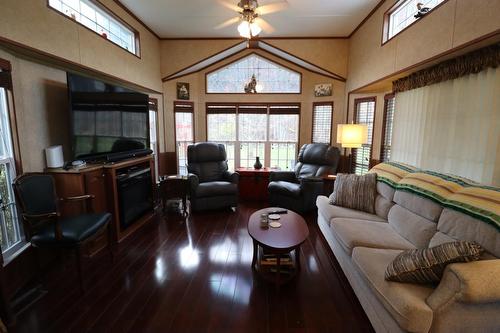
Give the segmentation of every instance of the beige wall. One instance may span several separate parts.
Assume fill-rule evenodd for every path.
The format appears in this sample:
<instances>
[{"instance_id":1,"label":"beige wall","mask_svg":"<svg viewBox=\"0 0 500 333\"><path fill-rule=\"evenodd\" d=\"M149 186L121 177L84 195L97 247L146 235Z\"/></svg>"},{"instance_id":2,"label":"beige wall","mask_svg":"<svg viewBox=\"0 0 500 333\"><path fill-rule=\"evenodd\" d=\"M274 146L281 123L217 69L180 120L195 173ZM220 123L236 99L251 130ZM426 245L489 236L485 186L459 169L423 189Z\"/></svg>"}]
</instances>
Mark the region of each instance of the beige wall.
<instances>
[{"instance_id":1,"label":"beige wall","mask_svg":"<svg viewBox=\"0 0 500 333\"><path fill-rule=\"evenodd\" d=\"M485 35L497 31L500 27L500 21L497 16L500 11L500 0L450 0L410 27L381 46L384 12L394 4L396 0L386 0L383 4L350 39L347 91L351 91L395 72L416 64Z\"/></svg>"},{"instance_id":2,"label":"beige wall","mask_svg":"<svg viewBox=\"0 0 500 333\"><path fill-rule=\"evenodd\" d=\"M53 10L48 8L46 0L0 0L0 5L2 18L0 22L0 37L4 38L59 57L64 59L117 77L157 91L161 91L160 68L160 43L158 39L122 9L112 0L102 0L100 1L131 26L140 33L140 41L141 57L139 58L108 41L86 28Z\"/></svg>"}]
</instances>

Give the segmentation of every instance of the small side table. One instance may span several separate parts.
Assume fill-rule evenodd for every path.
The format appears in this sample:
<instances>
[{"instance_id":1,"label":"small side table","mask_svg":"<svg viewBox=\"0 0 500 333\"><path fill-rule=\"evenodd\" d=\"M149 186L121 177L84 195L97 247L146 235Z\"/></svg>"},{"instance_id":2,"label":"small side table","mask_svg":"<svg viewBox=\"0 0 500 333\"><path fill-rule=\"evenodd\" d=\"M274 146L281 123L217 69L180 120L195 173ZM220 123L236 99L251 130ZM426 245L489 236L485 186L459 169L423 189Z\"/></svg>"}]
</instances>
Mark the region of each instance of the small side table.
<instances>
[{"instance_id":1,"label":"small side table","mask_svg":"<svg viewBox=\"0 0 500 333\"><path fill-rule=\"evenodd\" d=\"M178 199L182 200L182 211L183 216L187 214L187 198L189 191L189 182L187 176L177 175L169 175L165 176L160 176L160 194L162 202L163 208L164 214L166 209L168 199Z\"/></svg>"},{"instance_id":2,"label":"small side table","mask_svg":"<svg viewBox=\"0 0 500 333\"><path fill-rule=\"evenodd\" d=\"M277 169L269 168L268 167L260 169L249 168L245 168L237 168L236 171L240 175L239 184L239 195L241 199L245 200L268 201L268 192L269 176L272 171L277 171Z\"/></svg>"},{"instance_id":3,"label":"small side table","mask_svg":"<svg viewBox=\"0 0 500 333\"><path fill-rule=\"evenodd\" d=\"M328 196L332 193L334 189L334 185L336 177L336 175L327 175L322 177L323 179L323 185L324 183L323 189L324 195Z\"/></svg>"}]
</instances>

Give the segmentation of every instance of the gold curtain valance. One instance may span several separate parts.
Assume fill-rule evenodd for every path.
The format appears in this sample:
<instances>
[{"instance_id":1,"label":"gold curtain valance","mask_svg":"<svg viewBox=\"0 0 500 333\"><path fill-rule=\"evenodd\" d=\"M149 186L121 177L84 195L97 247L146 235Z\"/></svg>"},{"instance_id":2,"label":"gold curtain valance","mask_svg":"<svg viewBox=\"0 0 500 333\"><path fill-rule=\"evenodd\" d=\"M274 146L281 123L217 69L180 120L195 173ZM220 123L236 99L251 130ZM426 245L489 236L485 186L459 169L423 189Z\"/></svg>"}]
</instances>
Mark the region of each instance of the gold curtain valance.
<instances>
[{"instance_id":1,"label":"gold curtain valance","mask_svg":"<svg viewBox=\"0 0 500 333\"><path fill-rule=\"evenodd\" d=\"M476 50L459 57L445 61L429 68L418 71L408 76L399 79L393 82L393 91L397 93L418 88L437 83L458 78L463 76L480 72L490 67L496 68L500 63L500 44L493 45Z\"/></svg>"}]
</instances>

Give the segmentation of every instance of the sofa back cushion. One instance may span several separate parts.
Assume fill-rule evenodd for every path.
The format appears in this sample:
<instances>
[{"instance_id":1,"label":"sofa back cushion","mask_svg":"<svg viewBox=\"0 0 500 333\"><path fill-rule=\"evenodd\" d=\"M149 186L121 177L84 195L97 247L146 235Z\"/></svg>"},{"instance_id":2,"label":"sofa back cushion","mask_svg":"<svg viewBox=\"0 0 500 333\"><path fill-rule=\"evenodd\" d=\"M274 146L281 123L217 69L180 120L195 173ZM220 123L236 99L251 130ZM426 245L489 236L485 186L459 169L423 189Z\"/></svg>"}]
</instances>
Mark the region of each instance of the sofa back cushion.
<instances>
[{"instance_id":1,"label":"sofa back cushion","mask_svg":"<svg viewBox=\"0 0 500 333\"><path fill-rule=\"evenodd\" d=\"M441 213L443 209L441 205L429 199L423 197L416 194L400 190L396 190L394 197L394 202L399 205L416 214L433 222L437 222Z\"/></svg>"},{"instance_id":2,"label":"sofa back cushion","mask_svg":"<svg viewBox=\"0 0 500 333\"><path fill-rule=\"evenodd\" d=\"M470 216L449 208L445 208L440 216L437 228L440 232L452 238L459 240L473 241L479 244L487 251L496 257L500 257L500 232L494 227Z\"/></svg>"},{"instance_id":3,"label":"sofa back cushion","mask_svg":"<svg viewBox=\"0 0 500 333\"><path fill-rule=\"evenodd\" d=\"M336 174L338 164L340 156L340 152L338 148L325 144L318 143L314 144L306 144L301 147L298 156L298 161L295 167L296 178L317 177L321 177L330 174Z\"/></svg>"},{"instance_id":4,"label":"sofa back cushion","mask_svg":"<svg viewBox=\"0 0 500 333\"><path fill-rule=\"evenodd\" d=\"M436 232L437 228L437 224L436 223L409 210L399 205L394 205L390 210L388 216L388 221L392 228L402 236L418 248L423 248L428 247L430 241Z\"/></svg>"},{"instance_id":5,"label":"sofa back cushion","mask_svg":"<svg viewBox=\"0 0 500 333\"><path fill-rule=\"evenodd\" d=\"M228 170L227 157L224 145L210 142L202 142L188 146L187 152L188 164L188 172L198 175L200 183L222 180L223 178L223 174Z\"/></svg>"}]
</instances>

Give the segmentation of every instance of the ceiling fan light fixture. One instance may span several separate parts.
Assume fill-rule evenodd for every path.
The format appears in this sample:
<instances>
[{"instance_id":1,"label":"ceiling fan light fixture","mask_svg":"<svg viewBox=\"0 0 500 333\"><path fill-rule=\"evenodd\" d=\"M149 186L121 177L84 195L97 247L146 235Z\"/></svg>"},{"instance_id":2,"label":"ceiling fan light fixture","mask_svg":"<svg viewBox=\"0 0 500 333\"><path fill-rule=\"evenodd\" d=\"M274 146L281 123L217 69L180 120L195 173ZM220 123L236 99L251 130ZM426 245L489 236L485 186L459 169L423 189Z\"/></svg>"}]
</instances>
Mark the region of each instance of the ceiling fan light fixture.
<instances>
[{"instance_id":1,"label":"ceiling fan light fixture","mask_svg":"<svg viewBox=\"0 0 500 333\"><path fill-rule=\"evenodd\" d=\"M248 21L244 21L239 24L237 29L241 37L249 39L251 38L251 31L250 24Z\"/></svg>"},{"instance_id":2,"label":"ceiling fan light fixture","mask_svg":"<svg viewBox=\"0 0 500 333\"><path fill-rule=\"evenodd\" d=\"M262 30L260 26L255 22L252 22L250 25L250 31L252 36L256 36L259 35Z\"/></svg>"}]
</instances>

